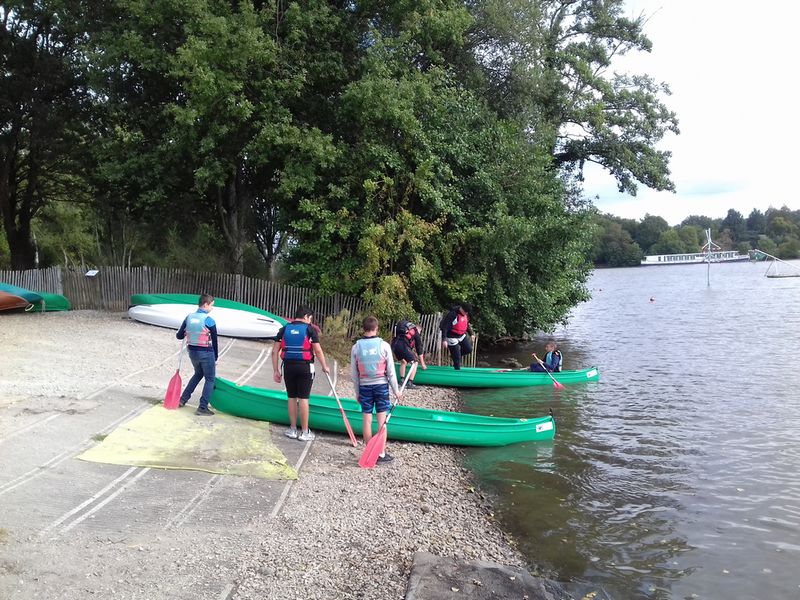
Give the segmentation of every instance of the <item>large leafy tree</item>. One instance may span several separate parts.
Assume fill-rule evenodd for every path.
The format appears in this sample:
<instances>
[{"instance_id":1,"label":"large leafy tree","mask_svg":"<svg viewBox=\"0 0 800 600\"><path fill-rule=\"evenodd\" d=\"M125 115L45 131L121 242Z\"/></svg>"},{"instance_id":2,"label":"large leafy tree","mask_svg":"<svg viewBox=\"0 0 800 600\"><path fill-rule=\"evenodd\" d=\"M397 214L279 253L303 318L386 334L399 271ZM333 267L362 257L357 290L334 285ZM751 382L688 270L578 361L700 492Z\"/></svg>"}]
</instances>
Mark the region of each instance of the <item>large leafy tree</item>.
<instances>
[{"instance_id":1,"label":"large leafy tree","mask_svg":"<svg viewBox=\"0 0 800 600\"><path fill-rule=\"evenodd\" d=\"M500 118L477 93L465 88L441 59L459 38L458 28L470 23L466 14L446 5L423 13L389 13L368 20L382 25L364 32L370 45L362 64L362 75L345 88L338 103L336 184L326 194L302 199L293 214L291 235L297 240L289 258L296 280L308 286L320 281L323 289L366 290L366 298L386 317L438 309L457 299L468 299L479 308L477 319L487 334L520 333L561 321L571 306L584 298L586 232L583 214L554 169L549 155L528 139L521 122Z\"/></svg>"},{"instance_id":2,"label":"large leafy tree","mask_svg":"<svg viewBox=\"0 0 800 600\"><path fill-rule=\"evenodd\" d=\"M348 32L326 2L279 4L207 0L177 1L161 0L157 2L117 2L107 13L115 15L113 28L98 31L98 60L105 64L99 73L114 95L107 105L113 119L119 119L106 154L110 182L133 180L144 184L143 189L130 189L136 207L151 205L147 212L151 217L159 206L179 228L214 221L226 243L230 268L242 273L246 245L256 242L266 260L272 260L280 244L279 219L282 205L318 184L318 170L330 162L333 151L329 136L314 124L328 117L315 84L341 80L344 70L336 47L338 38Z\"/></svg>"},{"instance_id":3,"label":"large leafy tree","mask_svg":"<svg viewBox=\"0 0 800 600\"><path fill-rule=\"evenodd\" d=\"M31 222L44 207L57 200L87 200L88 189L82 176L84 169L83 159L87 149L88 96L80 65L83 57L80 51L83 19L80 1L57 0L46 2L6 2L0 5L0 160L0 213L8 244L12 269L27 269L35 266L35 251L31 234Z\"/></svg>"},{"instance_id":4,"label":"large leafy tree","mask_svg":"<svg viewBox=\"0 0 800 600\"><path fill-rule=\"evenodd\" d=\"M635 195L639 184L658 190L674 190L669 169L670 153L656 147L667 132L679 133L676 115L665 106L662 98L670 94L670 88L647 75L617 73L613 68L614 58L630 52L650 52L652 44L644 33L645 17L630 19L623 16L624 0L479 0L468 4L477 18L470 39L477 62L483 69L488 96L500 112L525 120L534 140L546 144L556 165L580 180L585 163L597 163L614 176L620 190Z\"/></svg>"}]
</instances>

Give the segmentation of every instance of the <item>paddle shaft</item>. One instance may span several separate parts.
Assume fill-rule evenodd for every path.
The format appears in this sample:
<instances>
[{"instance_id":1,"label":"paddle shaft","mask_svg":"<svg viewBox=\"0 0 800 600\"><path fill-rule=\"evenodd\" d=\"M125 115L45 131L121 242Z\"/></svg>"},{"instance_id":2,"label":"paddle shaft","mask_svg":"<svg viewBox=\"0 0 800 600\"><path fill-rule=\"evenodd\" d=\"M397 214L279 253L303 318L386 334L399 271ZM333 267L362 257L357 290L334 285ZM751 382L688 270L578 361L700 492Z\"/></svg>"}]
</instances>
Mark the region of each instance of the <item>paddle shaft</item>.
<instances>
[{"instance_id":1,"label":"paddle shaft","mask_svg":"<svg viewBox=\"0 0 800 600\"><path fill-rule=\"evenodd\" d=\"M330 377L329 373L325 372L327 378L333 394L336 400L339 409L346 427L347 432L352 443L353 447L357 447L357 440L347 417L339 398L334 386L333 382Z\"/></svg>"},{"instance_id":2,"label":"paddle shaft","mask_svg":"<svg viewBox=\"0 0 800 600\"><path fill-rule=\"evenodd\" d=\"M399 392L400 396L405 391L406 385L416 370L418 363L415 361L411 363L411 367L407 373L401 385ZM385 429L399 400L396 397L395 400L392 404L388 412L387 417L382 426L382 429Z\"/></svg>"},{"instance_id":3,"label":"paddle shaft","mask_svg":"<svg viewBox=\"0 0 800 600\"><path fill-rule=\"evenodd\" d=\"M551 373L544 364L543 361L536 356L534 356L539 364L541 365L544 370L552 380L555 388L559 389L565 387L555 379Z\"/></svg>"}]
</instances>

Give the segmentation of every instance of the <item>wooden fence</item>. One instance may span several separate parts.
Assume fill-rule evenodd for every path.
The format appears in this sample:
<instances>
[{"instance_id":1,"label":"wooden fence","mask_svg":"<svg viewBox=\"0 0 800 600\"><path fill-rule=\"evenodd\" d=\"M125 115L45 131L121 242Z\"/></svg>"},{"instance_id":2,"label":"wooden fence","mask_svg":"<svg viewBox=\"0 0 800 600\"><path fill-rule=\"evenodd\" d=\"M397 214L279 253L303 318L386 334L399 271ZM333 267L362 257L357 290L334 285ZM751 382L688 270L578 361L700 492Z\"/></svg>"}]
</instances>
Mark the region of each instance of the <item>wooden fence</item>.
<instances>
[{"instance_id":1,"label":"wooden fence","mask_svg":"<svg viewBox=\"0 0 800 600\"><path fill-rule=\"evenodd\" d=\"M283 317L291 317L297 307L303 305L312 308L321 326L326 317L337 315L346 308L352 316L365 313L369 308L362 299L338 294L323 296L316 290L280 284L241 275L145 267L130 268L120 267L99 267L96 271L83 272L57 266L44 269L20 271L0 271L0 281L31 290L60 294L68 298L74 309L104 310L122 312L129 308L131 295L142 293L209 293L219 297L252 305ZM449 353L442 348L439 324L443 313L417 315L416 323L419 328L430 364L450 364ZM354 318L347 334L354 338L360 332L360 324ZM464 366L474 366L476 351L464 359Z\"/></svg>"}]
</instances>

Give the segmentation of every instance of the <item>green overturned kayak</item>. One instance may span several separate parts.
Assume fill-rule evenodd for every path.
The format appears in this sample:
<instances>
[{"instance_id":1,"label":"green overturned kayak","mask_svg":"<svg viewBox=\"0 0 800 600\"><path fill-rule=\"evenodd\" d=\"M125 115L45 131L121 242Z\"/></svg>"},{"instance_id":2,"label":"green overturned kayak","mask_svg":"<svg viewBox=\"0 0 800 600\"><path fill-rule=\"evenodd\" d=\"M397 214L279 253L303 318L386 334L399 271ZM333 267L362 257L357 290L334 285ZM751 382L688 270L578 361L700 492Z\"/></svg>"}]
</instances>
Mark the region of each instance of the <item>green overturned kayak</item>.
<instances>
[{"instance_id":1,"label":"green overturned kayak","mask_svg":"<svg viewBox=\"0 0 800 600\"><path fill-rule=\"evenodd\" d=\"M541 441L553 439L556 429L554 419L550 416L525 419L503 418L418 408L399 405L395 408L388 429L388 437L392 439L429 443L468 446L499 446L528 441ZM218 377L210 401L214 408L236 416L284 424L288 424L287 397L285 392L238 385ZM319 395L310 395L310 428L346 434L344 423L334 397ZM360 407L354 399L340 398L342 405L354 432L359 436L363 433ZM377 432L377 423L373 419L373 431Z\"/></svg>"},{"instance_id":2,"label":"green overturned kayak","mask_svg":"<svg viewBox=\"0 0 800 600\"><path fill-rule=\"evenodd\" d=\"M517 387L523 387L543 385L553 385L553 381L547 373L539 373L526 370L514 370L498 368L471 368L463 367L458 371L449 366L429 366L425 371L419 367L413 381L417 384L452 387L490 388ZM599 373L597 366L582 370L575 370L552 373L554 379L562 384L572 384L599 380ZM395 364L395 368L399 375L399 365Z\"/></svg>"},{"instance_id":3,"label":"green overturned kayak","mask_svg":"<svg viewBox=\"0 0 800 600\"><path fill-rule=\"evenodd\" d=\"M31 310L34 312L68 311L72 309L70 301L65 296L58 294L43 292L37 292L42 298L41 302L36 302Z\"/></svg>"}]
</instances>

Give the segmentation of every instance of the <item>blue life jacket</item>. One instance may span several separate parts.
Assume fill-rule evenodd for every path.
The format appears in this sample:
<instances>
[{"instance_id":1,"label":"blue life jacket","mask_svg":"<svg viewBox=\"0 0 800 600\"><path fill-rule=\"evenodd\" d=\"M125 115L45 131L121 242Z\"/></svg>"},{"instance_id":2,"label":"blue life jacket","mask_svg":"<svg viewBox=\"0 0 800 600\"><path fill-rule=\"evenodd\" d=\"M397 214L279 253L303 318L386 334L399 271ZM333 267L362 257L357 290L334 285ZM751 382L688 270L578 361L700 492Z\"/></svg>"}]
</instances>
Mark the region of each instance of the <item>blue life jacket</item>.
<instances>
[{"instance_id":1,"label":"blue life jacket","mask_svg":"<svg viewBox=\"0 0 800 600\"><path fill-rule=\"evenodd\" d=\"M293 323L286 324L281 341L281 359L285 360L313 362L313 355L311 341L308 335L308 323Z\"/></svg>"},{"instance_id":2,"label":"blue life jacket","mask_svg":"<svg viewBox=\"0 0 800 600\"><path fill-rule=\"evenodd\" d=\"M373 337L371 338L362 338L356 341L357 351L357 363L359 376L365 378L382 377L386 375L387 365L387 360L381 353L381 349L383 341L381 337Z\"/></svg>"},{"instance_id":3,"label":"blue life jacket","mask_svg":"<svg viewBox=\"0 0 800 600\"><path fill-rule=\"evenodd\" d=\"M206 311L199 310L187 316L185 329L188 340L188 345L198 347L212 347L212 341L209 329L206 324L209 315Z\"/></svg>"},{"instance_id":4,"label":"blue life jacket","mask_svg":"<svg viewBox=\"0 0 800 600\"><path fill-rule=\"evenodd\" d=\"M550 371L558 372L562 370L562 362L563 358L560 351L557 350L553 352L548 352L545 357L544 363Z\"/></svg>"}]
</instances>

